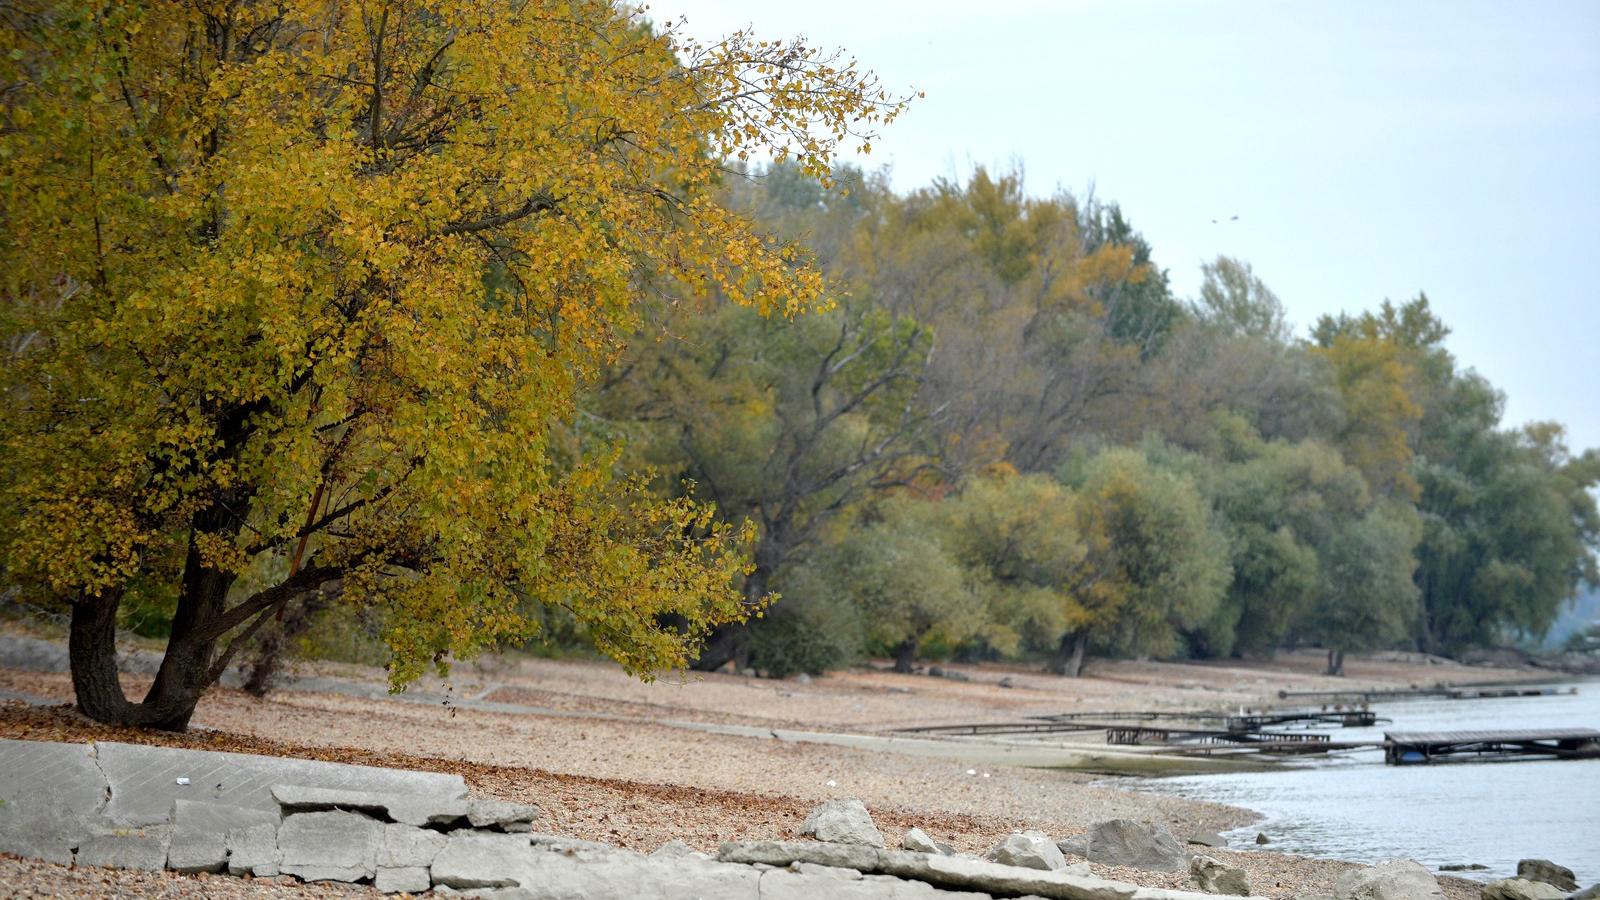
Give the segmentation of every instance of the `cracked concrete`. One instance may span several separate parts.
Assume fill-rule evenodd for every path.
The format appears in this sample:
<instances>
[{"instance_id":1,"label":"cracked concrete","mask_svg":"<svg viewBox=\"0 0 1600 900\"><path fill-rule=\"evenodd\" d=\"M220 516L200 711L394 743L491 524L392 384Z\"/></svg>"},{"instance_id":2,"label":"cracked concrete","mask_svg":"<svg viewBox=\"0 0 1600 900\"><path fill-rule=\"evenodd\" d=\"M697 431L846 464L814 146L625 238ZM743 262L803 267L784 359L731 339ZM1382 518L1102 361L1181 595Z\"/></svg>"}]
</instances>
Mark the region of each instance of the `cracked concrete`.
<instances>
[{"instance_id":1,"label":"cracked concrete","mask_svg":"<svg viewBox=\"0 0 1600 900\"><path fill-rule=\"evenodd\" d=\"M764 841L726 844L718 858L690 852L661 852L647 856L611 846L531 832L537 808L468 796L460 777L323 762L106 742L90 745L0 740L0 850L70 864L264 876L282 873L308 881L368 883L388 892L421 892L432 888L492 892L493 896L530 898L764 900L826 896L847 900L969 900L1026 894L1058 900L1196 900L1206 895L1141 888L1093 878L1080 866L1046 871L971 858L868 847L854 830L842 837L858 843ZM854 804L860 830L877 831L863 807Z\"/></svg>"}]
</instances>

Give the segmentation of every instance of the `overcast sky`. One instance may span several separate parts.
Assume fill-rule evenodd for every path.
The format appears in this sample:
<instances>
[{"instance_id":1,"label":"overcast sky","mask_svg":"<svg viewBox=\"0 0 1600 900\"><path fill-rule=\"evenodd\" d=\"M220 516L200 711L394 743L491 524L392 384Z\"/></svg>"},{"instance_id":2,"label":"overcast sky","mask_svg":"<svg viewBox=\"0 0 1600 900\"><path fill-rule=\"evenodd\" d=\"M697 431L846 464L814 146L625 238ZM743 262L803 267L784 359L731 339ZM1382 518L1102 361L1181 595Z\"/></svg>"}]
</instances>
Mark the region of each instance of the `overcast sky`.
<instances>
[{"instance_id":1,"label":"overcast sky","mask_svg":"<svg viewBox=\"0 0 1600 900\"><path fill-rule=\"evenodd\" d=\"M1463 364L1478 369L1508 395L1508 423L1551 418L1568 424L1575 447L1600 447L1600 142L1600 2L1161 2L1157 0L992 0L986 3L892 0L811 0L770 5L713 0L662 0L648 10L658 22L687 15L686 33L705 39L752 24L765 37L795 37L849 50L893 87L922 89L928 95L878 140L868 163L891 165L896 188L911 189L940 176L962 178L975 166L1023 165L1033 194L1064 188L1117 202L1149 240L1180 297L1195 293L1201 262L1222 253L1244 258L1282 298L1301 332L1323 312L1363 310L1424 291L1454 333L1448 344Z\"/></svg>"}]
</instances>

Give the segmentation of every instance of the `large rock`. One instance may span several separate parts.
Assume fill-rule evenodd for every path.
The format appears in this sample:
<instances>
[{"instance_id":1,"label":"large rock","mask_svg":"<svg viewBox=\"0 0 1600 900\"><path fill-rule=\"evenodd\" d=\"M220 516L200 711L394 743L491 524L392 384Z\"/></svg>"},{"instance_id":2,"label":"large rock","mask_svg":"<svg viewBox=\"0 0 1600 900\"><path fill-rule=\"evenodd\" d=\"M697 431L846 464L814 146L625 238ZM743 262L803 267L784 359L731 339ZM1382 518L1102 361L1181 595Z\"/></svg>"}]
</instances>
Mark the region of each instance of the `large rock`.
<instances>
[{"instance_id":1,"label":"large rock","mask_svg":"<svg viewBox=\"0 0 1600 900\"><path fill-rule=\"evenodd\" d=\"M1182 872L1187 870L1189 860L1184 845L1163 826L1122 819L1099 822L1091 828L1083 843L1083 855L1089 862L1157 871Z\"/></svg>"},{"instance_id":2,"label":"large rock","mask_svg":"<svg viewBox=\"0 0 1600 900\"><path fill-rule=\"evenodd\" d=\"M80 845L75 862L77 866L96 866L113 868L158 871L166 867L171 836L171 826L162 825L112 829L108 832L90 836Z\"/></svg>"},{"instance_id":3,"label":"large rock","mask_svg":"<svg viewBox=\"0 0 1600 900\"><path fill-rule=\"evenodd\" d=\"M1568 892L1547 883L1520 878L1514 878L1493 882L1484 886L1481 892L1481 900L1566 900Z\"/></svg>"},{"instance_id":4,"label":"large rock","mask_svg":"<svg viewBox=\"0 0 1600 900\"><path fill-rule=\"evenodd\" d=\"M1568 900L1600 900L1600 882L1572 895Z\"/></svg>"},{"instance_id":5,"label":"large rock","mask_svg":"<svg viewBox=\"0 0 1600 900\"><path fill-rule=\"evenodd\" d=\"M1196 830L1189 833L1185 840L1187 844L1203 846L1213 848L1224 848L1228 846L1227 840L1217 833L1203 830Z\"/></svg>"},{"instance_id":6,"label":"large rock","mask_svg":"<svg viewBox=\"0 0 1600 900\"><path fill-rule=\"evenodd\" d=\"M938 841L919 828L913 827L906 834L902 842L902 849L917 852L947 855L954 853L954 849L951 845Z\"/></svg>"},{"instance_id":7,"label":"large rock","mask_svg":"<svg viewBox=\"0 0 1600 900\"><path fill-rule=\"evenodd\" d=\"M1208 893L1215 894L1244 896L1250 894L1250 886L1247 873L1241 868L1229 865L1211 857L1201 855L1194 857L1190 864L1190 872L1197 886Z\"/></svg>"},{"instance_id":8,"label":"large rock","mask_svg":"<svg viewBox=\"0 0 1600 900\"><path fill-rule=\"evenodd\" d=\"M861 801L854 799L828 800L815 808L804 822L801 833L813 836L820 841L883 848L886 843Z\"/></svg>"},{"instance_id":9,"label":"large rock","mask_svg":"<svg viewBox=\"0 0 1600 900\"><path fill-rule=\"evenodd\" d=\"M1046 834L1036 831L1028 831L1009 835L985 854L985 859L1002 864L1036 869L1053 870L1065 868L1068 864L1061 852Z\"/></svg>"},{"instance_id":10,"label":"large rock","mask_svg":"<svg viewBox=\"0 0 1600 900\"><path fill-rule=\"evenodd\" d=\"M1546 859L1523 859L1518 862L1517 878L1546 883L1567 892L1576 892L1579 886L1572 870Z\"/></svg>"},{"instance_id":11,"label":"large rock","mask_svg":"<svg viewBox=\"0 0 1600 900\"><path fill-rule=\"evenodd\" d=\"M365 814L341 811L297 813L286 817L278 830L278 844L281 856L281 871L308 881L326 880L352 882L375 877L378 853L383 840L383 824Z\"/></svg>"},{"instance_id":12,"label":"large rock","mask_svg":"<svg viewBox=\"0 0 1600 900\"><path fill-rule=\"evenodd\" d=\"M276 826L278 818L275 813L258 809L180 799L174 803L172 813L172 832L168 854L167 868L186 873L222 871L228 861L227 837L230 832L264 824Z\"/></svg>"},{"instance_id":13,"label":"large rock","mask_svg":"<svg viewBox=\"0 0 1600 900\"><path fill-rule=\"evenodd\" d=\"M1336 879L1334 893L1336 900L1443 900L1445 895L1431 872L1419 863L1408 859L1396 859L1371 867L1365 867L1346 871Z\"/></svg>"},{"instance_id":14,"label":"large rock","mask_svg":"<svg viewBox=\"0 0 1600 900\"><path fill-rule=\"evenodd\" d=\"M376 818L413 826L439 825L446 826L457 823L468 816L471 807L467 798L449 796L443 793L416 794L330 788L300 785L280 784L271 786L270 794L284 814L323 811L346 811L366 813Z\"/></svg>"}]
</instances>

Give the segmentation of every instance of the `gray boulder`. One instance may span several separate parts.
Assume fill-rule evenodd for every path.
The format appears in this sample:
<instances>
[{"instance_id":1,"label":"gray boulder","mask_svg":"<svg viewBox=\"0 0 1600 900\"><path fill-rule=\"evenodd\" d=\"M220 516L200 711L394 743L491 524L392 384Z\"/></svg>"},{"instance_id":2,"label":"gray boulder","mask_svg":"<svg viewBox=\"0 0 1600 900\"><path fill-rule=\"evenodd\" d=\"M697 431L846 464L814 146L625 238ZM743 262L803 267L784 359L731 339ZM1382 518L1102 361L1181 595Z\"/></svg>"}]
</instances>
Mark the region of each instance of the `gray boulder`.
<instances>
[{"instance_id":1,"label":"gray boulder","mask_svg":"<svg viewBox=\"0 0 1600 900\"><path fill-rule=\"evenodd\" d=\"M1523 859L1518 862L1517 878L1546 883L1567 892L1576 892L1579 886L1572 870L1548 860L1542 859Z\"/></svg>"},{"instance_id":2,"label":"gray boulder","mask_svg":"<svg viewBox=\"0 0 1600 900\"><path fill-rule=\"evenodd\" d=\"M278 841L281 857L281 871L308 881L326 880L352 882L375 877L377 867L377 857L384 837L383 824L365 814L343 811L301 813L288 816L279 828Z\"/></svg>"},{"instance_id":3,"label":"gray boulder","mask_svg":"<svg viewBox=\"0 0 1600 900\"><path fill-rule=\"evenodd\" d=\"M908 831L902 842L902 848L909 851L945 855L949 855L955 852L951 845L938 841L919 828L914 827Z\"/></svg>"},{"instance_id":4,"label":"gray boulder","mask_svg":"<svg viewBox=\"0 0 1600 900\"><path fill-rule=\"evenodd\" d=\"M1085 833L1064 838L1057 842L1057 847L1063 854L1083 858L1087 858L1089 834Z\"/></svg>"},{"instance_id":5,"label":"gray boulder","mask_svg":"<svg viewBox=\"0 0 1600 900\"><path fill-rule=\"evenodd\" d=\"M1197 830L1189 833L1186 839L1186 844L1217 848L1224 848L1228 846L1227 840L1217 833L1203 830Z\"/></svg>"},{"instance_id":6,"label":"gray boulder","mask_svg":"<svg viewBox=\"0 0 1600 900\"><path fill-rule=\"evenodd\" d=\"M987 851L984 858L997 863L1034 869L1053 870L1065 868L1067 863L1061 852L1046 834L1036 831L1027 831L1010 835Z\"/></svg>"},{"instance_id":7,"label":"gray boulder","mask_svg":"<svg viewBox=\"0 0 1600 900\"><path fill-rule=\"evenodd\" d=\"M815 808L804 822L800 833L814 837L820 841L883 848L885 841L861 801L854 799L829 800Z\"/></svg>"},{"instance_id":8,"label":"gray boulder","mask_svg":"<svg viewBox=\"0 0 1600 900\"><path fill-rule=\"evenodd\" d=\"M1373 867L1365 867L1346 871L1336 879L1334 893L1336 900L1442 900L1445 896L1432 873L1427 868L1412 860L1398 858Z\"/></svg>"},{"instance_id":9,"label":"gray boulder","mask_svg":"<svg viewBox=\"0 0 1600 900\"><path fill-rule=\"evenodd\" d=\"M1246 896L1251 893L1248 875L1242 868L1229 865L1211 857L1200 855L1191 860L1190 872L1197 886L1208 893L1227 895Z\"/></svg>"},{"instance_id":10,"label":"gray boulder","mask_svg":"<svg viewBox=\"0 0 1600 900\"><path fill-rule=\"evenodd\" d=\"M1483 900L1565 900L1569 893L1546 883L1520 878L1514 878L1493 882L1484 886L1480 895Z\"/></svg>"},{"instance_id":11,"label":"gray boulder","mask_svg":"<svg viewBox=\"0 0 1600 900\"><path fill-rule=\"evenodd\" d=\"M1183 844L1163 826L1124 819L1117 819L1095 824L1090 830L1085 841L1083 855L1089 862L1115 866L1124 866L1155 871L1182 872L1188 869L1188 855Z\"/></svg>"}]
</instances>

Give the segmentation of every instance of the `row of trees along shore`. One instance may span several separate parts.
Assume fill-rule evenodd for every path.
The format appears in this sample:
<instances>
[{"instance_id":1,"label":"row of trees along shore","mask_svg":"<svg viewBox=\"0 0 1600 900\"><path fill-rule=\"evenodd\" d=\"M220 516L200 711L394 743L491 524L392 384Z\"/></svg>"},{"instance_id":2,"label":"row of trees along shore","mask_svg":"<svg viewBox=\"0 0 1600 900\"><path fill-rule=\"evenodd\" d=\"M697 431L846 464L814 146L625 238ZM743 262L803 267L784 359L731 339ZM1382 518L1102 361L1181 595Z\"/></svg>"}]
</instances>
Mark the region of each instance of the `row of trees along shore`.
<instances>
[{"instance_id":1,"label":"row of trees along shore","mask_svg":"<svg viewBox=\"0 0 1600 900\"><path fill-rule=\"evenodd\" d=\"M1068 195L1029 197L1018 173L987 172L897 195L880 175L853 172L830 192L783 165L724 182L726 202L781 235L806 242L830 280L827 308L789 323L716 299L663 305L584 405L669 492L678 484L729 521L758 525L747 601L775 590L783 599L759 618L717 628L695 666L749 665L773 674L826 670L867 654L891 656L903 671L921 654L972 659L1044 657L1055 671L1076 675L1087 653L1181 657L1261 655L1308 642L1327 649L1330 672L1341 673L1344 653L1402 646L1445 654L1543 632L1595 570L1600 453L1569 451L1559 425L1502 426L1502 396L1443 347L1448 331L1423 297L1353 315L1325 316L1298 338L1278 298L1244 261L1223 257L1205 265L1198 297L1175 298L1148 245L1116 205Z\"/></svg>"},{"instance_id":2,"label":"row of trees along shore","mask_svg":"<svg viewBox=\"0 0 1600 900\"><path fill-rule=\"evenodd\" d=\"M743 34L700 45L609 0L356 5L330 0L206 3L15 0L0 21L0 170L5 414L0 419L0 589L15 603L64 611L79 708L102 721L181 730L205 689L240 662L263 691L284 648L356 622L380 638L395 687L482 650L542 640L590 645L640 676L675 667L755 666L771 674L822 670L881 652L906 669L920 656L1038 657L1075 674L1088 653L1221 657L1316 641L1338 669L1343 652L1390 645L1452 651L1543 629L1583 578L1593 582L1600 456L1569 452L1556 425L1504 428L1496 391L1450 356L1426 298L1319 321L1303 340L1248 264L1223 257L1206 266L1200 296L1180 299L1121 209L1092 198L1029 196L1012 172L896 194L881 176L839 166L908 103L847 57ZM167 638L161 669L141 700L127 697L117 676L116 637L126 629Z\"/></svg>"}]
</instances>

